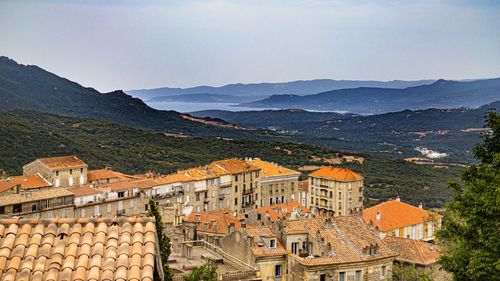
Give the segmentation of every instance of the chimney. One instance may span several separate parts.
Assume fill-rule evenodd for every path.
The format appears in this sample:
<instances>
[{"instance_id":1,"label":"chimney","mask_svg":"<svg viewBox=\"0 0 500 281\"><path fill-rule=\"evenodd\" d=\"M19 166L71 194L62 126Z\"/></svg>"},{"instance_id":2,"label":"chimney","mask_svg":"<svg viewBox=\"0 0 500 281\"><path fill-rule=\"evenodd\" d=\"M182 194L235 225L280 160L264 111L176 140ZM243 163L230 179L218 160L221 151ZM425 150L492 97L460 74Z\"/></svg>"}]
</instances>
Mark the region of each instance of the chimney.
<instances>
[{"instance_id":1,"label":"chimney","mask_svg":"<svg viewBox=\"0 0 500 281\"><path fill-rule=\"evenodd\" d=\"M423 209L423 205L420 201L419 208L422 209Z\"/></svg>"},{"instance_id":2,"label":"chimney","mask_svg":"<svg viewBox=\"0 0 500 281\"><path fill-rule=\"evenodd\" d=\"M396 198L396 201L400 202L400 197L398 195Z\"/></svg>"}]
</instances>

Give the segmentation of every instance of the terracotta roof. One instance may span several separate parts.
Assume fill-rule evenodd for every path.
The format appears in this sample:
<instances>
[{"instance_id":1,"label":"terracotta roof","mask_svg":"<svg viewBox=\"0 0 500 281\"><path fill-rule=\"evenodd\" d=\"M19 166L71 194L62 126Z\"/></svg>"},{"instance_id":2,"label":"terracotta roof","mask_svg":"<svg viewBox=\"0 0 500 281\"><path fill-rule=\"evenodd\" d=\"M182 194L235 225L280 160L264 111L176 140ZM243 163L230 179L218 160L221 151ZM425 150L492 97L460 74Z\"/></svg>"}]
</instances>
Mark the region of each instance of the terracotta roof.
<instances>
[{"instance_id":1,"label":"terracotta roof","mask_svg":"<svg viewBox=\"0 0 500 281\"><path fill-rule=\"evenodd\" d=\"M393 237L385 236L384 241L391 249L399 254L397 260L405 262L423 265L430 265L436 263L437 259L442 255L441 248L437 245L432 244L425 242L419 241L412 239L408 239L397 237Z\"/></svg>"},{"instance_id":2,"label":"terracotta roof","mask_svg":"<svg viewBox=\"0 0 500 281\"><path fill-rule=\"evenodd\" d=\"M68 191L72 192L75 196L76 197L86 196L88 195L99 194L103 192L99 190L94 188L87 185L88 186L83 186L75 188L68 189Z\"/></svg>"},{"instance_id":3,"label":"terracotta roof","mask_svg":"<svg viewBox=\"0 0 500 281\"><path fill-rule=\"evenodd\" d=\"M316 216L307 208L296 201L292 201L288 203L283 203L271 206L256 208L257 211L264 215L269 214L269 219L275 221L276 221L282 218L290 218L291 215L295 207L296 212L298 209L302 209L302 216L309 213L312 217Z\"/></svg>"},{"instance_id":4,"label":"terracotta roof","mask_svg":"<svg viewBox=\"0 0 500 281\"><path fill-rule=\"evenodd\" d=\"M40 200L44 200L58 197L67 196L72 196L74 194L63 188L53 188L47 189L34 191L24 194L13 194L2 196L0 202L0 206L3 206L28 202Z\"/></svg>"},{"instance_id":5,"label":"terracotta roof","mask_svg":"<svg viewBox=\"0 0 500 281\"><path fill-rule=\"evenodd\" d=\"M143 189L158 185L159 184L157 180L151 179L139 179L141 180L136 180L124 182L119 182L108 184L102 186L108 187L113 191L117 191L135 188L138 188Z\"/></svg>"},{"instance_id":6,"label":"terracotta roof","mask_svg":"<svg viewBox=\"0 0 500 281\"><path fill-rule=\"evenodd\" d=\"M241 160L234 158L230 159L228 159L217 161L211 163L223 169L226 173L231 174L236 174L253 171L258 171L261 169L251 164Z\"/></svg>"},{"instance_id":7,"label":"terracotta roof","mask_svg":"<svg viewBox=\"0 0 500 281\"><path fill-rule=\"evenodd\" d=\"M293 220L286 221L286 225L283 229L287 234L300 233L308 233L312 241L317 241L318 234L321 241L315 243L322 243L331 249L324 257L312 258L307 257L300 259L300 263L306 266L337 264L367 261L393 257L398 255L381 241L358 216L344 216L333 218L330 224L323 218L316 218ZM370 255L365 253L365 248L377 245L379 249L378 253Z\"/></svg>"},{"instance_id":8,"label":"terracotta roof","mask_svg":"<svg viewBox=\"0 0 500 281\"><path fill-rule=\"evenodd\" d=\"M62 157L41 158L37 159L37 160L41 162L50 168L54 170L83 167L87 167L88 165L75 156L64 156Z\"/></svg>"},{"instance_id":9,"label":"terracotta roof","mask_svg":"<svg viewBox=\"0 0 500 281\"><path fill-rule=\"evenodd\" d=\"M356 180L363 179L361 175L352 171L348 168L342 168L327 166L325 166L311 173L310 176L315 176L334 179L347 181L350 180Z\"/></svg>"},{"instance_id":10,"label":"terracotta roof","mask_svg":"<svg viewBox=\"0 0 500 281\"><path fill-rule=\"evenodd\" d=\"M308 191L309 180L302 180L304 181L299 181L298 186L298 190L304 191Z\"/></svg>"},{"instance_id":11,"label":"terracotta roof","mask_svg":"<svg viewBox=\"0 0 500 281\"><path fill-rule=\"evenodd\" d=\"M105 179L117 178L117 175L112 171L108 169L99 169L97 170L89 170L87 173L87 177L88 181L98 180Z\"/></svg>"},{"instance_id":12,"label":"terracotta roof","mask_svg":"<svg viewBox=\"0 0 500 281\"><path fill-rule=\"evenodd\" d=\"M288 252L274 233L269 227L259 227L255 228L246 228L246 235L253 238L253 246L251 246L251 250L253 254L257 257L280 256L288 254ZM274 248L270 248L263 238L274 238L276 243Z\"/></svg>"},{"instance_id":13,"label":"terracotta roof","mask_svg":"<svg viewBox=\"0 0 500 281\"><path fill-rule=\"evenodd\" d=\"M261 177L271 177L289 175L299 175L302 173L289 169L288 169L272 163L260 160L259 158L255 158L255 159L246 162L262 169Z\"/></svg>"},{"instance_id":14,"label":"terracotta roof","mask_svg":"<svg viewBox=\"0 0 500 281\"><path fill-rule=\"evenodd\" d=\"M234 224L234 230L238 230L243 226L241 221L228 216L222 214L218 214L203 212L191 212L188 216L184 218L184 221L191 222L200 222L197 228L197 231L203 232L223 234L226 234L229 226L231 223ZM247 223L246 227L248 228L255 227L252 225L248 225Z\"/></svg>"},{"instance_id":15,"label":"terracotta roof","mask_svg":"<svg viewBox=\"0 0 500 281\"><path fill-rule=\"evenodd\" d=\"M373 227L381 231L387 231L420 223L431 218L431 213L423 209L395 200L390 200L367 209L363 210L363 217L367 223L373 224ZM380 220L376 221L377 213L380 213ZM436 220L443 217L440 215L435 215Z\"/></svg>"},{"instance_id":16,"label":"terracotta roof","mask_svg":"<svg viewBox=\"0 0 500 281\"><path fill-rule=\"evenodd\" d=\"M48 187L52 186L52 184L39 175L35 175L31 176L20 176L12 177L11 179L12 181L20 184L23 189L39 188Z\"/></svg>"},{"instance_id":17,"label":"terracotta roof","mask_svg":"<svg viewBox=\"0 0 500 281\"><path fill-rule=\"evenodd\" d=\"M18 184L8 180L4 180L6 181L0 181L0 193L8 190L13 188L14 187L18 185Z\"/></svg>"},{"instance_id":18,"label":"terracotta roof","mask_svg":"<svg viewBox=\"0 0 500 281\"><path fill-rule=\"evenodd\" d=\"M161 184L166 184L180 182L186 182L191 181L194 179L184 173L175 173L177 174L172 174L163 176L158 178L158 182Z\"/></svg>"},{"instance_id":19,"label":"terracotta roof","mask_svg":"<svg viewBox=\"0 0 500 281\"><path fill-rule=\"evenodd\" d=\"M229 208L220 208L222 209L218 209L210 211L211 214L215 214L224 215L237 220L244 220L245 218L245 216L241 214L240 214L233 210Z\"/></svg>"},{"instance_id":20,"label":"terracotta roof","mask_svg":"<svg viewBox=\"0 0 500 281\"><path fill-rule=\"evenodd\" d=\"M2 237L0 247L0 270L1 280L96 280L117 280L152 281L155 263L156 250L155 245L155 229L154 218L113 218L99 219L0 219L0 237Z\"/></svg>"}]
</instances>

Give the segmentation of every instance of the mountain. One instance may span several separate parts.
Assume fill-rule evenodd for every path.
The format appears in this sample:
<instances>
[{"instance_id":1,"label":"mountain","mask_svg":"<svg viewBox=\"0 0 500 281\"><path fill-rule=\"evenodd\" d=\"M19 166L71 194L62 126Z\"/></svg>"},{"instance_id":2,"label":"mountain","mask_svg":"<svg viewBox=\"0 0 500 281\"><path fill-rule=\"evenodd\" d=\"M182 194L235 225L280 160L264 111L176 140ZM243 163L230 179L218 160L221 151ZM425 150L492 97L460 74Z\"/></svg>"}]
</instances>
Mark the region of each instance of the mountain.
<instances>
[{"instance_id":1,"label":"mountain","mask_svg":"<svg viewBox=\"0 0 500 281\"><path fill-rule=\"evenodd\" d=\"M227 95L213 94L186 94L182 95L178 95L162 96L154 97L146 101L147 103L152 102L187 102L208 103L232 103L249 102L255 100L255 98L244 97Z\"/></svg>"},{"instance_id":2,"label":"mountain","mask_svg":"<svg viewBox=\"0 0 500 281\"><path fill-rule=\"evenodd\" d=\"M406 87L429 84L436 80L428 80L406 81L397 80L384 82L380 81L335 80L327 79L317 79L315 80L286 82L282 83L272 83L230 84L219 87L203 86L188 88L171 88L167 87L152 89L130 90L125 91L131 95L146 100L156 97L167 96L176 96L188 94L214 94L232 96L250 97L255 100L269 96L279 94L309 95L332 90L360 87L406 88Z\"/></svg>"},{"instance_id":3,"label":"mountain","mask_svg":"<svg viewBox=\"0 0 500 281\"><path fill-rule=\"evenodd\" d=\"M211 138L178 138L156 133L152 133L104 121L88 118L66 117L33 111L15 110L0 113L0 168L13 175L21 174L23 165L37 158L67 155L77 155L89 165L89 169L101 168L110 164L116 171L133 174L154 171L162 174L175 172L180 169L202 165L215 160L234 157L258 157L264 160L276 162L287 167L298 170L312 166L331 165L332 159L355 158L361 161L344 161L337 165L350 168L362 174L365 180L365 197L382 200L399 196L403 201L415 204L422 202L429 207L441 207L451 199L452 191L445 187L448 180L458 178L459 172L458 168L439 169L422 166L400 160L385 159L362 153L350 153L308 145L276 142L259 142L247 140L226 140ZM304 171L303 179L310 171Z\"/></svg>"},{"instance_id":4,"label":"mountain","mask_svg":"<svg viewBox=\"0 0 500 281\"><path fill-rule=\"evenodd\" d=\"M92 88L88 88L44 70L36 66L22 65L6 57L0 57L0 111L16 109L24 109L35 110L68 116L87 117L100 119L138 128L158 132L182 133L187 135L206 136L238 136L247 132L228 128L214 126L190 120L178 112L157 110L150 107L141 100L126 94L120 90L107 93L101 93Z\"/></svg>"},{"instance_id":5,"label":"mountain","mask_svg":"<svg viewBox=\"0 0 500 281\"><path fill-rule=\"evenodd\" d=\"M306 96L290 95L274 95L268 98L258 101L240 104L240 106L250 107L297 108L309 110L350 112L361 114L373 114L397 111L408 109L447 108L475 107L498 100L500 96L500 78L464 82L439 80L431 84L405 88L406 89L370 88L366 87L336 90Z\"/></svg>"}]
</instances>

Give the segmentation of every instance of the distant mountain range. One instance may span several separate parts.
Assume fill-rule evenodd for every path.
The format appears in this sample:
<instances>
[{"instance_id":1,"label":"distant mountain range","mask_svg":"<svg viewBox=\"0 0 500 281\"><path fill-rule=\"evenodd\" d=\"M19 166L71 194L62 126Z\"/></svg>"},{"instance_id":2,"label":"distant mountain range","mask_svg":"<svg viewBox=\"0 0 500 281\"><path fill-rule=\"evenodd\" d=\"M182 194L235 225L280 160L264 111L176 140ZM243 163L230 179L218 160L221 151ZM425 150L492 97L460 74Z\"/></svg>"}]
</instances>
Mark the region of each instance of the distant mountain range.
<instances>
[{"instance_id":1,"label":"distant mountain range","mask_svg":"<svg viewBox=\"0 0 500 281\"><path fill-rule=\"evenodd\" d=\"M262 99L273 95L284 94L305 95L309 95L332 90L361 87L405 88L408 87L429 84L436 80L429 80L405 81L400 80L388 81L338 80L324 79L318 79L314 80L286 82L282 83L274 83L230 84L220 87L202 86L187 88L171 88L167 87L151 89L131 90L125 91L131 95L145 100L149 100L157 97L176 96L180 98L183 95L193 94L210 96L213 95L221 95L225 96L223 102L234 102L227 97L243 97L254 100ZM192 102L204 102L195 99L191 99Z\"/></svg>"},{"instance_id":2,"label":"distant mountain range","mask_svg":"<svg viewBox=\"0 0 500 281\"><path fill-rule=\"evenodd\" d=\"M265 99L253 102L241 104L238 106L272 108L296 108L309 110L349 112L363 114L373 114L397 111L408 109L414 110L432 108L444 108L477 107L498 100L500 96L500 78L464 82L439 80L429 85L423 85L399 89L364 87L329 91L317 94L304 96L294 95L274 95Z\"/></svg>"}]
</instances>

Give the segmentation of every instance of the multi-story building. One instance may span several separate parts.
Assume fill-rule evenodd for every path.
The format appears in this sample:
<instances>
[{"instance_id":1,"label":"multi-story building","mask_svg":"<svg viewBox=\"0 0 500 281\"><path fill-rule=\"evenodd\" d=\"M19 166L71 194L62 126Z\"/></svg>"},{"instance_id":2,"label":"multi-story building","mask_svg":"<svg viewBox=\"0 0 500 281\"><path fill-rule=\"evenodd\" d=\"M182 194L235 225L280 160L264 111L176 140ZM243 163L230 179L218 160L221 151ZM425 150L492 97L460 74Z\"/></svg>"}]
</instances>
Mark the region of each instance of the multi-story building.
<instances>
[{"instance_id":1,"label":"multi-story building","mask_svg":"<svg viewBox=\"0 0 500 281\"><path fill-rule=\"evenodd\" d=\"M310 205L310 201L309 203L310 198L309 191L309 180L303 180L298 183L299 197L298 202L304 206L309 207Z\"/></svg>"},{"instance_id":2,"label":"multi-story building","mask_svg":"<svg viewBox=\"0 0 500 281\"><path fill-rule=\"evenodd\" d=\"M55 187L63 187L65 188L76 187L87 183L87 167L89 166L75 156L65 156L63 157L41 158L23 166L23 176L31 176L40 175L51 184Z\"/></svg>"},{"instance_id":3,"label":"multi-story building","mask_svg":"<svg viewBox=\"0 0 500 281\"><path fill-rule=\"evenodd\" d=\"M74 217L74 194L63 188L53 188L31 192L26 192L18 194L11 194L0 197L0 216L9 217L36 218L70 218Z\"/></svg>"},{"instance_id":4,"label":"multi-story building","mask_svg":"<svg viewBox=\"0 0 500 281\"><path fill-rule=\"evenodd\" d=\"M296 171L282 167L274 163L263 161L258 158L250 159L247 162L261 169L260 189L258 191L255 196L260 196L260 200L256 200L256 207L271 206L277 204L300 200L299 199L298 180L300 173Z\"/></svg>"},{"instance_id":5,"label":"multi-story building","mask_svg":"<svg viewBox=\"0 0 500 281\"><path fill-rule=\"evenodd\" d=\"M388 236L407 238L426 241L433 240L435 233L441 226L442 215L435 214L423 209L421 204L417 207L401 202L399 197L395 200L390 200L367 209L363 210L363 219L370 225L380 238Z\"/></svg>"},{"instance_id":6,"label":"multi-story building","mask_svg":"<svg viewBox=\"0 0 500 281\"><path fill-rule=\"evenodd\" d=\"M323 216L337 216L357 214L363 209L363 177L347 168L327 167L323 167L309 174L310 203L309 207L312 211Z\"/></svg>"}]
</instances>

